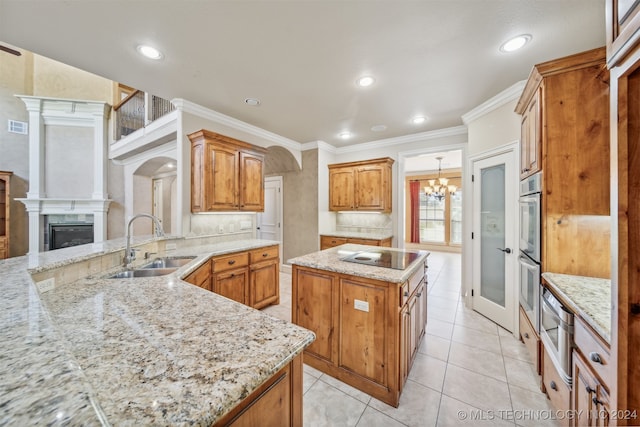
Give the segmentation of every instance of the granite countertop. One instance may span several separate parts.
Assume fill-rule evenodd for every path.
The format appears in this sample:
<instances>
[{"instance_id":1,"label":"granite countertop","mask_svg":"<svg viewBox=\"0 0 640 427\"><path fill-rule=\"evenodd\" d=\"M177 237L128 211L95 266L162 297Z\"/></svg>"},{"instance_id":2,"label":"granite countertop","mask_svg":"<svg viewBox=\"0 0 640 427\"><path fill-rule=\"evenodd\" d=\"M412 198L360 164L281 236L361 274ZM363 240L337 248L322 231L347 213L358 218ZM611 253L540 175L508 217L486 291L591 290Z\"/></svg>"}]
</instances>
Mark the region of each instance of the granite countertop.
<instances>
[{"instance_id":1,"label":"granite countertop","mask_svg":"<svg viewBox=\"0 0 640 427\"><path fill-rule=\"evenodd\" d=\"M253 390L304 350L315 338L312 332L184 282L180 280L211 256L277 244L271 241L249 240L178 248L167 255L197 255L193 262L166 276L129 279L106 279L100 276L88 277L39 293L29 273L72 264L99 254L122 251L124 242L119 240L56 251L30 257L26 256L0 261L3 292L0 301L2 315L0 336L4 348L0 351L0 425L62 424L83 425L210 425L239 403Z\"/></svg>"},{"instance_id":2,"label":"granite countertop","mask_svg":"<svg viewBox=\"0 0 640 427\"><path fill-rule=\"evenodd\" d=\"M377 240L382 240L394 237L393 236L392 232L387 231L367 232L336 231L332 232L323 232L319 235L326 236L348 238L368 239Z\"/></svg>"},{"instance_id":3,"label":"granite countertop","mask_svg":"<svg viewBox=\"0 0 640 427\"><path fill-rule=\"evenodd\" d=\"M541 275L551 286L552 290L562 299L563 303L567 304L569 309L582 318L608 343L610 343L611 335L611 281L607 279L561 274L546 272Z\"/></svg>"},{"instance_id":4,"label":"granite countertop","mask_svg":"<svg viewBox=\"0 0 640 427\"><path fill-rule=\"evenodd\" d=\"M291 264L358 276L383 281L395 283L404 283L419 268L423 265L429 255L427 251L405 250L394 248L376 248L381 250L399 252L415 252L421 255L409 265L406 269L402 270L360 264L351 262L343 261L340 259L357 252L371 251L373 247L366 245L346 244L340 246L312 253L291 259L287 262Z\"/></svg>"}]
</instances>

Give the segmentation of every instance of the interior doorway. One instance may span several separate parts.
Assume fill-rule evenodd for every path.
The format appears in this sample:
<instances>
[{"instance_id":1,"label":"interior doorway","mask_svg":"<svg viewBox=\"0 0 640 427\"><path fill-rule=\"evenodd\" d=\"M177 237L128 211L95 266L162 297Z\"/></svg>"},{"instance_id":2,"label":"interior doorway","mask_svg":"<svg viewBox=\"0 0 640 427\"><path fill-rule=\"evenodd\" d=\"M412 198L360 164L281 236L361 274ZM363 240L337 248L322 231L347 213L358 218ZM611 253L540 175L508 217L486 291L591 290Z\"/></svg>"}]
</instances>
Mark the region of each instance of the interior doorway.
<instances>
[{"instance_id":1,"label":"interior doorway","mask_svg":"<svg viewBox=\"0 0 640 427\"><path fill-rule=\"evenodd\" d=\"M277 241L279 242L280 259L283 264L283 243L282 235L283 223L283 208L282 203L283 197L282 193L283 181L283 176L271 176L264 179L264 212L258 212L256 220L257 238L262 239Z\"/></svg>"}]
</instances>

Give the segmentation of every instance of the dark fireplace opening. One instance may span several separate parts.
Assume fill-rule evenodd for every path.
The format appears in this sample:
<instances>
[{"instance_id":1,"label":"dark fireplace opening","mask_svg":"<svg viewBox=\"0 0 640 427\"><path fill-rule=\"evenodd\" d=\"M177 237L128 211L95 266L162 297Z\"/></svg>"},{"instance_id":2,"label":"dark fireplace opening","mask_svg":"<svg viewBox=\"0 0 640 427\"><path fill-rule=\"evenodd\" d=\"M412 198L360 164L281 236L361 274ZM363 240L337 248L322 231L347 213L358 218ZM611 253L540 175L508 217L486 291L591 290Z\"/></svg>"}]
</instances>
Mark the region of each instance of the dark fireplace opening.
<instances>
[{"instance_id":1,"label":"dark fireplace opening","mask_svg":"<svg viewBox=\"0 0 640 427\"><path fill-rule=\"evenodd\" d=\"M63 248L85 244L94 242L93 224L49 224L49 250L53 250Z\"/></svg>"}]
</instances>

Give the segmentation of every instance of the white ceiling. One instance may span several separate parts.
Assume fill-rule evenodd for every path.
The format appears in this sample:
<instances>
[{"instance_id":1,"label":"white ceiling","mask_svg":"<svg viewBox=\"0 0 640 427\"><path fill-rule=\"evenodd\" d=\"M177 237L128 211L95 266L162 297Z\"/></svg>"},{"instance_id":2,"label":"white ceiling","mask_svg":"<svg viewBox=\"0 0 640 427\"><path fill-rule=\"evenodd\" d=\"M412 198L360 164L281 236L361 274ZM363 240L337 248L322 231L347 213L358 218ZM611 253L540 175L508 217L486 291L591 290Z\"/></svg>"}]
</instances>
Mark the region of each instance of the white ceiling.
<instances>
[{"instance_id":1,"label":"white ceiling","mask_svg":"<svg viewBox=\"0 0 640 427\"><path fill-rule=\"evenodd\" d=\"M604 45L604 0L471 0L417 1L397 0L367 1L346 0L252 1L99 0L85 1L38 0L0 0L0 41L22 48L168 99L183 98L299 142L324 141L337 147L460 125L462 115L517 82L526 79L534 64ZM506 39L524 32L534 37L523 50L508 54L497 50ZM140 57L135 47L143 42L161 49L165 57L159 62ZM374 76L377 80L370 88L356 88L355 79L365 74ZM418 113L430 117L423 125L413 125L409 120ZM261 105L252 108L243 102L248 97L261 99ZM346 129L355 135L349 140L341 140L337 135ZM378 133L371 130L374 125L385 125L387 129Z\"/></svg>"},{"instance_id":2,"label":"white ceiling","mask_svg":"<svg viewBox=\"0 0 640 427\"><path fill-rule=\"evenodd\" d=\"M454 150L450 151L427 154L423 154L415 157L405 158L404 171L410 174L415 174L419 172L430 172L437 171L439 166L438 157L442 157L441 162L441 166L442 170L451 169L462 169L462 150Z\"/></svg>"}]
</instances>

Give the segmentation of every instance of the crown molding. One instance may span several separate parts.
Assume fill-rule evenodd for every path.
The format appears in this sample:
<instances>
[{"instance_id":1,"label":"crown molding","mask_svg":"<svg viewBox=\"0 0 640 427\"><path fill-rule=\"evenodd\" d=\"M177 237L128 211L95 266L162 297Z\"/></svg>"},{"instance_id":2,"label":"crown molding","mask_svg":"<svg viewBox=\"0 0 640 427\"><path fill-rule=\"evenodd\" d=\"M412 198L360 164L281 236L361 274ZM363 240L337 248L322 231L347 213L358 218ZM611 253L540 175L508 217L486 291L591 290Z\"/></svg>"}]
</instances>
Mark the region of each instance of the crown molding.
<instances>
[{"instance_id":1,"label":"crown molding","mask_svg":"<svg viewBox=\"0 0 640 427\"><path fill-rule=\"evenodd\" d=\"M361 151L382 148L387 148L391 146L417 142L423 142L429 140L458 135L467 135L467 127L463 125L453 127L401 136L359 144L342 147L336 149L336 154Z\"/></svg>"},{"instance_id":2,"label":"crown molding","mask_svg":"<svg viewBox=\"0 0 640 427\"><path fill-rule=\"evenodd\" d=\"M301 150L304 151L313 149L317 149L329 152L336 155L338 149L334 146L323 141L319 140L316 141L305 143L301 145Z\"/></svg>"},{"instance_id":3,"label":"crown molding","mask_svg":"<svg viewBox=\"0 0 640 427\"><path fill-rule=\"evenodd\" d=\"M171 99L171 102L177 109L190 114L222 124L247 133L293 150L301 151L302 144L295 141L258 127L226 115L181 98Z\"/></svg>"},{"instance_id":4,"label":"crown molding","mask_svg":"<svg viewBox=\"0 0 640 427\"><path fill-rule=\"evenodd\" d=\"M526 80L521 80L505 90L481 104L475 108L461 116L464 124L467 125L471 122L502 106L511 101L518 99L521 95L526 84Z\"/></svg>"}]
</instances>

